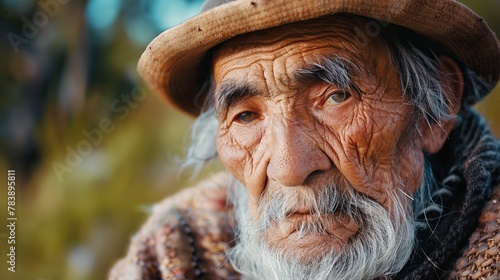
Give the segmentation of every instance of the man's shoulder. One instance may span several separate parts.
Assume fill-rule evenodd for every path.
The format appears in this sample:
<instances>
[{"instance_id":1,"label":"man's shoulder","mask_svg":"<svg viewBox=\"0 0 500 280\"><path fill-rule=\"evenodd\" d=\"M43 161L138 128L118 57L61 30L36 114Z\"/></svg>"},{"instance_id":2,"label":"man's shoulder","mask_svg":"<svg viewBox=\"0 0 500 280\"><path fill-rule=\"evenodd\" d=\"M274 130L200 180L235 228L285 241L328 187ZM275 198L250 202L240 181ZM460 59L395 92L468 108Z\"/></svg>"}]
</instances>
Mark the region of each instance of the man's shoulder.
<instances>
[{"instance_id":1,"label":"man's shoulder","mask_svg":"<svg viewBox=\"0 0 500 280\"><path fill-rule=\"evenodd\" d=\"M166 198L152 207L152 214L149 220L154 225L157 223L161 223L164 218L172 214L172 210L186 211L191 210L199 212L219 213L226 213L233 208L227 203L227 176L225 172L221 172L216 174L192 187L187 188L173 195Z\"/></svg>"},{"instance_id":2,"label":"man's shoulder","mask_svg":"<svg viewBox=\"0 0 500 280\"><path fill-rule=\"evenodd\" d=\"M233 239L233 226L234 222L231 205L227 203L227 176L223 173L219 173L209 179L165 199L152 208L152 214L137 234L133 238L127 256L116 264L110 275L110 279L193 279L202 274L219 279L234 279L234 272L231 267L226 261L224 251L230 248L230 243Z\"/></svg>"}]
</instances>

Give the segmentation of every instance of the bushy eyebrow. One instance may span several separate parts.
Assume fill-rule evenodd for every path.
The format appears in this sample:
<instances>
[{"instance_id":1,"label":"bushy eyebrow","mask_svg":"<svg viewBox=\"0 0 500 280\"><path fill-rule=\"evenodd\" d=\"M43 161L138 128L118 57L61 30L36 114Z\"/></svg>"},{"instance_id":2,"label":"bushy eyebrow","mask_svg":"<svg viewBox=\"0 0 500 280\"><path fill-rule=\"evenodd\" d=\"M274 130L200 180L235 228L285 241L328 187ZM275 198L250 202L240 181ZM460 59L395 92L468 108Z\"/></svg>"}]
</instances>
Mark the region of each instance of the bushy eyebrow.
<instances>
[{"instance_id":1,"label":"bushy eyebrow","mask_svg":"<svg viewBox=\"0 0 500 280\"><path fill-rule=\"evenodd\" d=\"M360 72L359 68L354 64L343 58L335 57L333 58L325 58L319 63L312 63L303 68L297 70L295 76L297 82L305 85L309 84L313 81L319 80L333 85L341 89L348 89L353 88L359 92L358 88L353 82L351 78L354 71ZM219 117L225 115L231 106L254 96L269 96L269 93L265 94L259 91L257 87L249 83L242 83L239 81L226 81L216 88L214 93L216 105L216 110Z\"/></svg>"},{"instance_id":2,"label":"bushy eyebrow","mask_svg":"<svg viewBox=\"0 0 500 280\"><path fill-rule=\"evenodd\" d=\"M313 63L309 65L309 67L297 70L296 79L300 82L306 84L312 80L319 80L333 85L342 89L354 88L359 91L352 79L352 75L360 73L360 69L353 63L343 58L337 57L325 58L319 63Z\"/></svg>"},{"instance_id":3,"label":"bushy eyebrow","mask_svg":"<svg viewBox=\"0 0 500 280\"><path fill-rule=\"evenodd\" d=\"M242 84L235 81L230 81L223 84L215 90L216 111L219 116L226 114L230 107L237 103L254 96L258 95L258 91L252 86L248 84Z\"/></svg>"}]
</instances>

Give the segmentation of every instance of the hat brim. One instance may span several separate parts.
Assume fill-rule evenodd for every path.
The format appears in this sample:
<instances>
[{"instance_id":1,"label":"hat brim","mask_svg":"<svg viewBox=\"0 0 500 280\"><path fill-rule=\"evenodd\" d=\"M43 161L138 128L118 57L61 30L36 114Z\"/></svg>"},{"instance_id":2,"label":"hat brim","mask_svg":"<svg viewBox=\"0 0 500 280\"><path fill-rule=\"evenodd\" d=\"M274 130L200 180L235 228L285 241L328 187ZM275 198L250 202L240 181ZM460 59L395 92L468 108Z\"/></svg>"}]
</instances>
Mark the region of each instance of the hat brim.
<instances>
[{"instance_id":1,"label":"hat brim","mask_svg":"<svg viewBox=\"0 0 500 280\"><path fill-rule=\"evenodd\" d=\"M301 0L238 0L206 11L160 34L149 44L139 60L138 70L147 85L176 107L192 115L199 115L207 91L202 86L207 72L202 63L206 53L212 48L225 41L238 35L291 23L339 13L348 13L375 19L402 26L412 30L440 43L490 84L494 85L498 82L500 71L500 49L496 37L481 17L459 2L452 0L421 1L417 0L325 0L321 1Z\"/></svg>"}]
</instances>

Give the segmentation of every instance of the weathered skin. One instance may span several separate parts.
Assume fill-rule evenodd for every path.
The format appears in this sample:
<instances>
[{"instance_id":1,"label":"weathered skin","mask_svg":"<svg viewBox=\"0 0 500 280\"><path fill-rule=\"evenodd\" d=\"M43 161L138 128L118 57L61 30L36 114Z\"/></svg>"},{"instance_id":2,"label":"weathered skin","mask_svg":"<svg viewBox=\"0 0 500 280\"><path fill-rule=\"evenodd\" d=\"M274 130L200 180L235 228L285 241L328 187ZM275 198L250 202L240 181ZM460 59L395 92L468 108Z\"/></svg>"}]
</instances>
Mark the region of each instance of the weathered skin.
<instances>
[{"instance_id":1,"label":"weathered skin","mask_svg":"<svg viewBox=\"0 0 500 280\"><path fill-rule=\"evenodd\" d=\"M277 192L294 191L304 188L321 188L328 184L334 184L339 176L343 176L356 191L371 198L390 211L395 200L390 197L390 193L399 196L406 210L410 209L410 196L419 188L423 172L423 151L436 151L445 141L446 133L431 135L431 127L411 117L414 110L403 98L398 75L388 56L388 51L380 41L374 38L368 46L361 46L354 36L353 26L364 27L365 19L338 17L334 18L320 19L259 32L230 40L221 47L214 57L213 70L215 83L218 89L225 84L250 85L253 93L226 108L218 108L219 120L219 132L217 142L218 153L224 165L246 188L250 195L249 208L251 217L258 222L260 213L259 204ZM275 248L297 248L297 254L315 252L303 250L325 242L327 238L331 247L339 249L364 228L341 213L336 217L331 217L327 230L331 237L311 234L298 240L294 235L294 223L315 218L307 207L290 215L285 223L275 226L266 235L267 241ZM308 69L315 63L321 63L323 57L341 57L361 69L353 72L352 80L362 93L351 89L346 97L342 99L342 91L334 85L318 80L297 80L297 70ZM417 125L420 133L413 132Z\"/></svg>"}]
</instances>

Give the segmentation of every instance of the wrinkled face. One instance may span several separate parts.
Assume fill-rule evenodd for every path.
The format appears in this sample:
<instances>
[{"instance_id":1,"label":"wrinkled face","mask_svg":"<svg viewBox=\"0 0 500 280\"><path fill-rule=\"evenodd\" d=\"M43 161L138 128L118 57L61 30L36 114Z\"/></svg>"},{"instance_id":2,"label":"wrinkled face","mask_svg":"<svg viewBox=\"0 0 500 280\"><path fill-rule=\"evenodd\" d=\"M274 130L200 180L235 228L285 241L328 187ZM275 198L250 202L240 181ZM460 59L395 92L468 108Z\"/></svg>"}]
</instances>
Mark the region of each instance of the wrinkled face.
<instances>
[{"instance_id":1,"label":"wrinkled face","mask_svg":"<svg viewBox=\"0 0 500 280\"><path fill-rule=\"evenodd\" d=\"M393 214L396 208L409 213L412 201L405 194L413 194L421 182L423 170L423 157L420 137L415 132L416 122L412 117L413 108L405 104L398 76L382 43L374 39L366 46L359 44L352 27L357 26L364 30L365 19L338 17L315 20L260 32L233 39L225 43L214 56L213 70L216 87L215 96L219 121L217 148L221 160L229 172L242 183L248 193L248 216L255 225L267 222L266 230L261 232L261 239L273 249L300 259L327 249L341 251L367 230L362 219L349 212L356 207L356 200L349 207L339 204L329 211L318 209L316 200L333 200L317 195L327 188L334 188L340 193L352 192L379 205L388 212L397 225L400 219ZM270 217L268 203L278 197L286 209L280 217ZM317 222L317 230L303 231L304 227Z\"/></svg>"}]
</instances>

